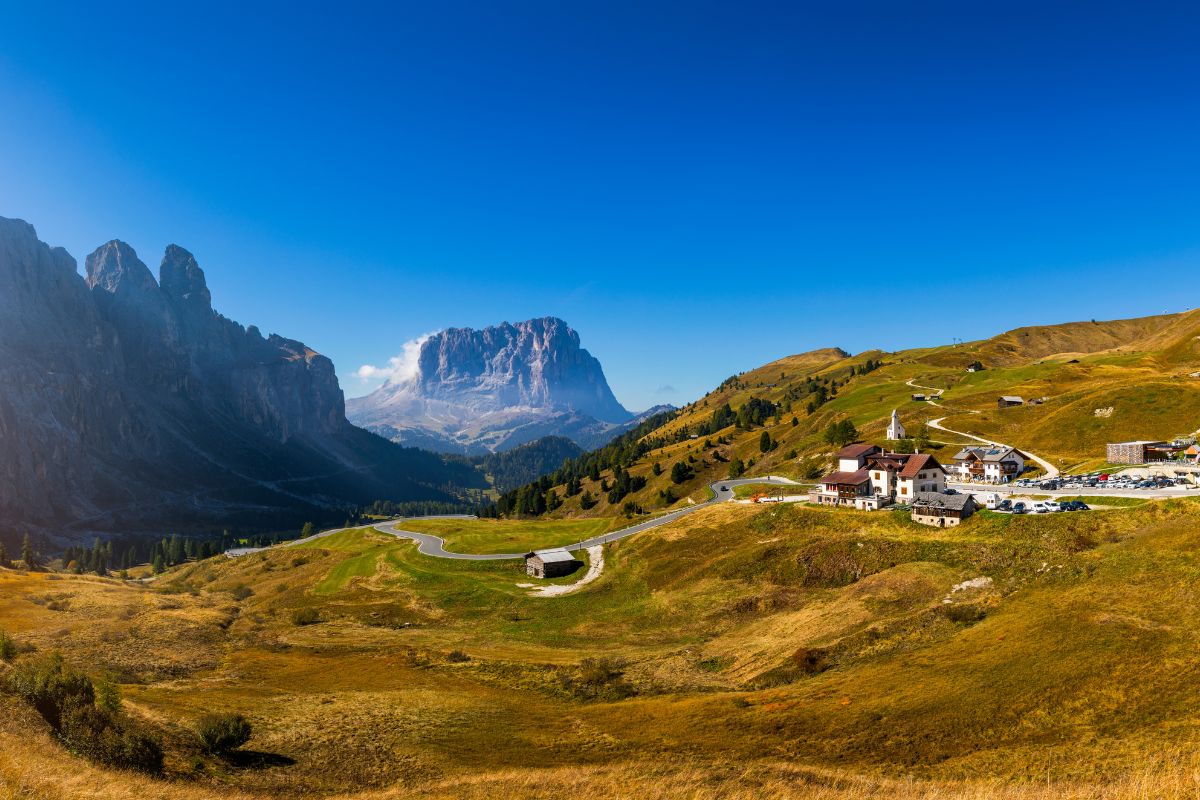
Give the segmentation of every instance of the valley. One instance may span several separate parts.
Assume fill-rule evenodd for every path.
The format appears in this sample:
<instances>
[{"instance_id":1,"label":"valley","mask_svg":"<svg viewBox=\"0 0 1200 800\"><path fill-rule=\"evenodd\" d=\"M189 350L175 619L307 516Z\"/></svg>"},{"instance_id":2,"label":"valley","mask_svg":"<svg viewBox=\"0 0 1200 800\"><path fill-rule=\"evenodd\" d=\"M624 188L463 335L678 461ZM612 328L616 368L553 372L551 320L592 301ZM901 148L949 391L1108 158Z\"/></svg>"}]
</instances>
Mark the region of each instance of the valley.
<instances>
[{"instance_id":1,"label":"valley","mask_svg":"<svg viewBox=\"0 0 1200 800\"><path fill-rule=\"evenodd\" d=\"M1187 689L1197 628L1191 587L1200 576L1195 530L1200 504L1186 488L1093 492L945 482L962 493L1002 492L1039 498L1085 495L1092 512L1025 515L980 509L953 528L928 527L899 499L874 512L808 502L847 453L882 452L883 464L918 457L860 445L841 449L836 437L920 450L918 463L957 469L956 452L984 440L1026 449L1028 471L1042 481L1104 463L1104 442L1186 435L1193 424L1194 314L1151 321L1051 327L1031 338L1017 332L981 342L896 353L825 350L789 357L738 375L684 408L662 414L588 453L549 441L512 464L488 455L479 465L510 477L561 453L563 466L506 492L487 514L374 519L270 546L186 560L157 574L90 575L51 560L49 569L0 568L0 627L12 643L0 680L57 656L117 690L121 720L162 743L162 773L147 776L69 754L45 719L13 692L0 692L0 786L14 798L109 797L240 798L307 795L352 798L551 797L586 786L589 796L1018 798L1186 796L1197 788L1187 743L1200 733L1200 712ZM244 716L252 732L243 748L218 754L201 747L195 730L211 711ZM576 562L568 574L544 579L527 575L524 553L568 548ZM883 429L895 408L907 438L888 442ZM996 399L1020 394L1042 402L999 408ZM1047 340L1065 352L1016 343ZM37 768L66 758L69 770Z\"/></svg>"},{"instance_id":2,"label":"valley","mask_svg":"<svg viewBox=\"0 0 1200 800\"><path fill-rule=\"evenodd\" d=\"M1200 5L1179 3L646 3L5 3L0 22L0 800L1200 800L1200 278L1200 149Z\"/></svg>"}]
</instances>

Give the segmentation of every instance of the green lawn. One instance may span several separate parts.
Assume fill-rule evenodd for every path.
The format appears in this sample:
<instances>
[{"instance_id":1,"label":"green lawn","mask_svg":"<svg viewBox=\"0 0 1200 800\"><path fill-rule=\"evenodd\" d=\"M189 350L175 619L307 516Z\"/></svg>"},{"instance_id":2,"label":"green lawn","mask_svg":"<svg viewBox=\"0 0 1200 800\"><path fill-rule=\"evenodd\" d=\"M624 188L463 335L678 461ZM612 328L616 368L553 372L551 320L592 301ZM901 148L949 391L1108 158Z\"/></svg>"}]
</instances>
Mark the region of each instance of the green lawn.
<instances>
[{"instance_id":1,"label":"green lawn","mask_svg":"<svg viewBox=\"0 0 1200 800\"><path fill-rule=\"evenodd\" d=\"M463 553L515 553L563 546L626 527L634 523L623 518L606 517L576 520L409 519L400 524L401 529L434 535L444 539L447 551Z\"/></svg>"}]
</instances>

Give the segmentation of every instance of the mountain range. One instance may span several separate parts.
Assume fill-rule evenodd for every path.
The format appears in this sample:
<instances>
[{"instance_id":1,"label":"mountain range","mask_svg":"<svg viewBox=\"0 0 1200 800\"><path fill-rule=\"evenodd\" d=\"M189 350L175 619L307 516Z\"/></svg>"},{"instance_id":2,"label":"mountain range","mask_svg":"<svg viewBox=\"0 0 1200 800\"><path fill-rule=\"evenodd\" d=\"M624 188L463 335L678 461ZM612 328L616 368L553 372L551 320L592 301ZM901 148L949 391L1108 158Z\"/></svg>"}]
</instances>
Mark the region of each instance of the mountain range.
<instances>
[{"instance_id":1,"label":"mountain range","mask_svg":"<svg viewBox=\"0 0 1200 800\"><path fill-rule=\"evenodd\" d=\"M302 343L241 325L214 312L203 271L189 252L173 244L165 250L157 280L131 247L117 240L105 244L87 257L85 278L68 252L39 241L33 227L20 220L0 218L0 524L57 532L113 530L125 532L206 529L219 525L282 529L303 519L338 518L346 506L378 500L453 500L440 485L481 486L483 478L469 466L394 444L350 424L332 362Z\"/></svg>"},{"instance_id":2,"label":"mountain range","mask_svg":"<svg viewBox=\"0 0 1200 800\"><path fill-rule=\"evenodd\" d=\"M390 379L374 393L347 402L349 418L355 423L399 443L447 453L474 455L508 450L546 436L563 436L585 449L597 448L663 407L635 415L620 405L610 389L599 361L580 345L580 335L560 318L546 317L511 324L507 322L482 329L451 328L428 337L421 345L412 374Z\"/></svg>"}]
</instances>

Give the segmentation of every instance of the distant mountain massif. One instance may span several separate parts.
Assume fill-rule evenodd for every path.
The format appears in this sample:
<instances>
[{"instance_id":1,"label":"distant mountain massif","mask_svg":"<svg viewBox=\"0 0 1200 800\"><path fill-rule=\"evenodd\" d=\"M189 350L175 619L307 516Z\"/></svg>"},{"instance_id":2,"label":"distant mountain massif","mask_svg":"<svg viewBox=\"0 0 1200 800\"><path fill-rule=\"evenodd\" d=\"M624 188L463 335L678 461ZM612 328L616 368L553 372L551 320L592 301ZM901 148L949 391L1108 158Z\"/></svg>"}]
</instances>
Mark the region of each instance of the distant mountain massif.
<instances>
[{"instance_id":1,"label":"distant mountain massif","mask_svg":"<svg viewBox=\"0 0 1200 800\"><path fill-rule=\"evenodd\" d=\"M79 275L75 260L62 249L47 247L25 221L0 218L0 524L61 532L99 530L184 532L224 524L280 529L304 519L331 517L346 506L378 500L453 499L439 486L483 486L482 476L472 466L394 444L347 422L342 394L331 361L299 342L244 327L214 312L203 271L186 249L168 246L157 279L127 244L112 240L86 258L86 278Z\"/></svg>"},{"instance_id":2,"label":"distant mountain massif","mask_svg":"<svg viewBox=\"0 0 1200 800\"><path fill-rule=\"evenodd\" d=\"M580 346L579 334L560 318L546 317L513 324L505 323L480 330L454 327L429 337L421 346L415 375L389 381L372 394L347 402L349 418L355 423L399 443L447 453L471 455L505 451L547 436L565 437L585 449L599 447L660 408L635 416L615 399L598 360Z\"/></svg>"}]
</instances>

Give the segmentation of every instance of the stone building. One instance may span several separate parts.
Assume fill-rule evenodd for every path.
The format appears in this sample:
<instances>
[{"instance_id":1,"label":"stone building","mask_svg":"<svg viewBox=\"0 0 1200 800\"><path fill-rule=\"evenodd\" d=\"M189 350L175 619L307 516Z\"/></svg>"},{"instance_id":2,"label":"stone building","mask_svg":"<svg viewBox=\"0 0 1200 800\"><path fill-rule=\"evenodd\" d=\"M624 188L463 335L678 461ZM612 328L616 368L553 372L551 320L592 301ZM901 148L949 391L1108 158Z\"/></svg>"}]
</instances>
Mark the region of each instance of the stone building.
<instances>
[{"instance_id":1,"label":"stone building","mask_svg":"<svg viewBox=\"0 0 1200 800\"><path fill-rule=\"evenodd\" d=\"M575 571L582 563L577 560L566 550L561 548L530 552L525 557L526 572L529 576L539 578L553 578L568 575Z\"/></svg>"}]
</instances>

